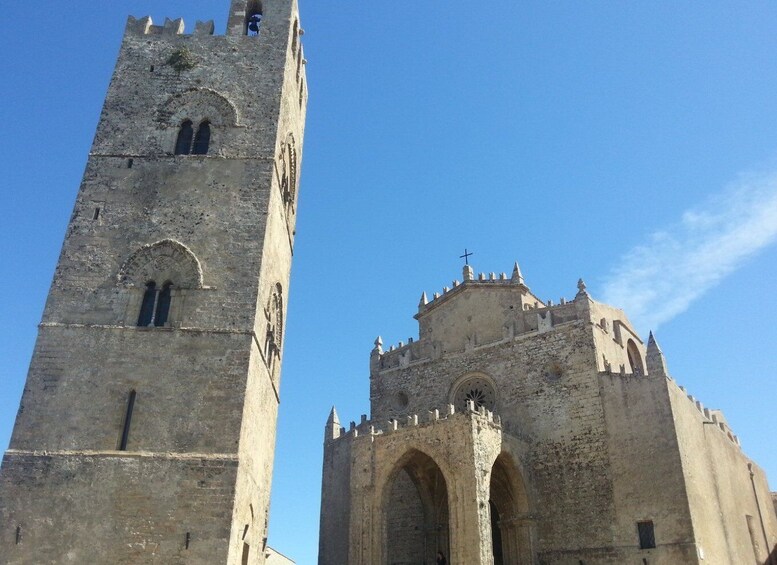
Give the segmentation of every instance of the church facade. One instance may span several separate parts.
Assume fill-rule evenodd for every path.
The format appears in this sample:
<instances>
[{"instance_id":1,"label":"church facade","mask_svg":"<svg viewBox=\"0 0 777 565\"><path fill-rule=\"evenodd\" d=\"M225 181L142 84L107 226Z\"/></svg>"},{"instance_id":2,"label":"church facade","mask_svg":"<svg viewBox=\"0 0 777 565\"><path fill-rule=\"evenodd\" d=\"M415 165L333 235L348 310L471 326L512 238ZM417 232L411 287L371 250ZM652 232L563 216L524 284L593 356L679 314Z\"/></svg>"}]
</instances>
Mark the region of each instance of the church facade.
<instances>
[{"instance_id":1,"label":"church facade","mask_svg":"<svg viewBox=\"0 0 777 565\"><path fill-rule=\"evenodd\" d=\"M433 564L439 551L454 565L659 565L702 564L729 565L777 563L777 517L764 473L744 454L721 412L706 408L676 383L652 334L645 345L622 310L592 300L581 280L575 298L558 304L542 301L530 291L517 264L511 275L478 275L467 265L462 278L429 299L424 294L418 307L419 338L385 349L379 337L370 356L370 416L342 428L334 408L325 427L319 565Z\"/></svg>"},{"instance_id":2,"label":"church facade","mask_svg":"<svg viewBox=\"0 0 777 565\"><path fill-rule=\"evenodd\" d=\"M231 0L226 35L214 34L214 22L200 22L187 34L182 20L168 20L162 25L130 17L44 311L12 438L0 472L0 561L4 564L264 563L288 284L294 244L298 183L307 97L297 0Z\"/></svg>"}]
</instances>

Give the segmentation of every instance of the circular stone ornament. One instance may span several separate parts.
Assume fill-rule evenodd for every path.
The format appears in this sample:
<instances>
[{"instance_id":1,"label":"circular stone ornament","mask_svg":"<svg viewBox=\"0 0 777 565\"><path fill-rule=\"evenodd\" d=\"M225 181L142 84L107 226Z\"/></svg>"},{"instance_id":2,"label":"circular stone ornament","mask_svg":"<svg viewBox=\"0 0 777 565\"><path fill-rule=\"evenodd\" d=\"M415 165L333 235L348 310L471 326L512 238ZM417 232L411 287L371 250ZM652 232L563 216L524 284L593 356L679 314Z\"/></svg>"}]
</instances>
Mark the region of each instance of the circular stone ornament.
<instances>
[{"instance_id":1,"label":"circular stone ornament","mask_svg":"<svg viewBox=\"0 0 777 565\"><path fill-rule=\"evenodd\" d=\"M409 399L407 393L400 391L395 394L394 399L394 405L397 410L403 410L407 407L409 403Z\"/></svg>"}]
</instances>

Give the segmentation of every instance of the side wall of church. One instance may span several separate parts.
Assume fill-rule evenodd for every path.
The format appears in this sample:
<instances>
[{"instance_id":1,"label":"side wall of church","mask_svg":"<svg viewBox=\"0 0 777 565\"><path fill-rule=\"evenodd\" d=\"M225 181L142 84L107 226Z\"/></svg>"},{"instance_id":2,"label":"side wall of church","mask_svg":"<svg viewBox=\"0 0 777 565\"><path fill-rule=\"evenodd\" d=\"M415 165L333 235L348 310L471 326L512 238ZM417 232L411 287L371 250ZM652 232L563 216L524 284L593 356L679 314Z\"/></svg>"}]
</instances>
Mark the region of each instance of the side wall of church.
<instances>
[{"instance_id":1,"label":"side wall of church","mask_svg":"<svg viewBox=\"0 0 777 565\"><path fill-rule=\"evenodd\" d=\"M615 509L614 521L611 525L613 553L616 557L614 563L623 563L641 557L656 565L690 564L698 561L679 451L668 390L670 384L664 376L625 375L601 373L599 377L602 403L607 422L610 471ZM640 549L637 523L653 522L656 549Z\"/></svg>"},{"instance_id":2,"label":"side wall of church","mask_svg":"<svg viewBox=\"0 0 777 565\"><path fill-rule=\"evenodd\" d=\"M765 563L768 555L777 545L777 519L771 510L770 495L765 475L761 469L746 457L728 429L724 430L704 414L675 383L669 382L669 391L677 432L695 536L707 563L734 564L756 562Z\"/></svg>"}]
</instances>

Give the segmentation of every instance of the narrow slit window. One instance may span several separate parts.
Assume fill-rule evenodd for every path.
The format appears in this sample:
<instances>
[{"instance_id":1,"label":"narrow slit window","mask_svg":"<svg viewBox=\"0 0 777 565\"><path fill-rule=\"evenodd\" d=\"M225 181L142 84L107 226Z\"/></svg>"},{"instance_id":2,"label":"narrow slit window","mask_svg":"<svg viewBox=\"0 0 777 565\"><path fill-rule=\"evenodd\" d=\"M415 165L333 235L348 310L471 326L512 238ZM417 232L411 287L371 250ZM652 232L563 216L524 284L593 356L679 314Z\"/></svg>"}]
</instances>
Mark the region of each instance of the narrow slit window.
<instances>
[{"instance_id":1,"label":"narrow slit window","mask_svg":"<svg viewBox=\"0 0 777 565\"><path fill-rule=\"evenodd\" d=\"M100 216L101 211L100 207L96 207L94 210L93 216L93 220L98 220Z\"/></svg>"},{"instance_id":2,"label":"narrow slit window","mask_svg":"<svg viewBox=\"0 0 777 565\"><path fill-rule=\"evenodd\" d=\"M156 306L157 294L156 283L150 280L147 284L142 303L137 325L141 327L147 327L153 323L154 311Z\"/></svg>"},{"instance_id":3,"label":"narrow slit window","mask_svg":"<svg viewBox=\"0 0 777 565\"><path fill-rule=\"evenodd\" d=\"M656 546L654 530L654 525L652 521L643 521L637 523L638 533L639 537L640 549L648 549L655 548Z\"/></svg>"},{"instance_id":4,"label":"narrow slit window","mask_svg":"<svg viewBox=\"0 0 777 565\"><path fill-rule=\"evenodd\" d=\"M21 526L17 526L15 536L15 542L18 546L21 542L22 537L21 530Z\"/></svg>"},{"instance_id":5,"label":"narrow slit window","mask_svg":"<svg viewBox=\"0 0 777 565\"><path fill-rule=\"evenodd\" d=\"M134 163L134 159L130 158L127 162L127 168L130 169L133 167Z\"/></svg>"},{"instance_id":6,"label":"narrow slit window","mask_svg":"<svg viewBox=\"0 0 777 565\"><path fill-rule=\"evenodd\" d=\"M186 120L182 124L179 130L175 148L175 155L185 155L190 153L194 134L192 121Z\"/></svg>"},{"instance_id":7,"label":"narrow slit window","mask_svg":"<svg viewBox=\"0 0 777 565\"><path fill-rule=\"evenodd\" d=\"M200 125L197 132L192 149L192 154L199 155L204 155L208 153L211 135L210 124L208 121L203 121Z\"/></svg>"},{"instance_id":8,"label":"narrow slit window","mask_svg":"<svg viewBox=\"0 0 777 565\"><path fill-rule=\"evenodd\" d=\"M119 451L126 451L128 443L131 424L136 398L136 391L132 390L129 395L127 405L121 439L119 446Z\"/></svg>"}]
</instances>

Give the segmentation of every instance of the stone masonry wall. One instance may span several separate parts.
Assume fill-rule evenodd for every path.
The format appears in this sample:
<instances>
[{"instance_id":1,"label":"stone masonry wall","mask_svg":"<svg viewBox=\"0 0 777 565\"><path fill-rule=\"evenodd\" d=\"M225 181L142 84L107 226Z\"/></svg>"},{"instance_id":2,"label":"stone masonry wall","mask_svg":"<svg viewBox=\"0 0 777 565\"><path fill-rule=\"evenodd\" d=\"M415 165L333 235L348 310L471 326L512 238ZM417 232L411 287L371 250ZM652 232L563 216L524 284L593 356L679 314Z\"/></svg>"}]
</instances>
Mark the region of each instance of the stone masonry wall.
<instances>
[{"instance_id":1,"label":"stone masonry wall","mask_svg":"<svg viewBox=\"0 0 777 565\"><path fill-rule=\"evenodd\" d=\"M45 456L17 454L10 450L4 458L0 486L2 490L13 489L15 502L14 507L5 506L6 499L0 499L0 543L3 547L0 562L8 565L109 563L120 565L143 563L165 565L192 563L226 563L237 462L233 459L185 457L173 458L138 453L107 456L51 453Z\"/></svg>"}]
</instances>

